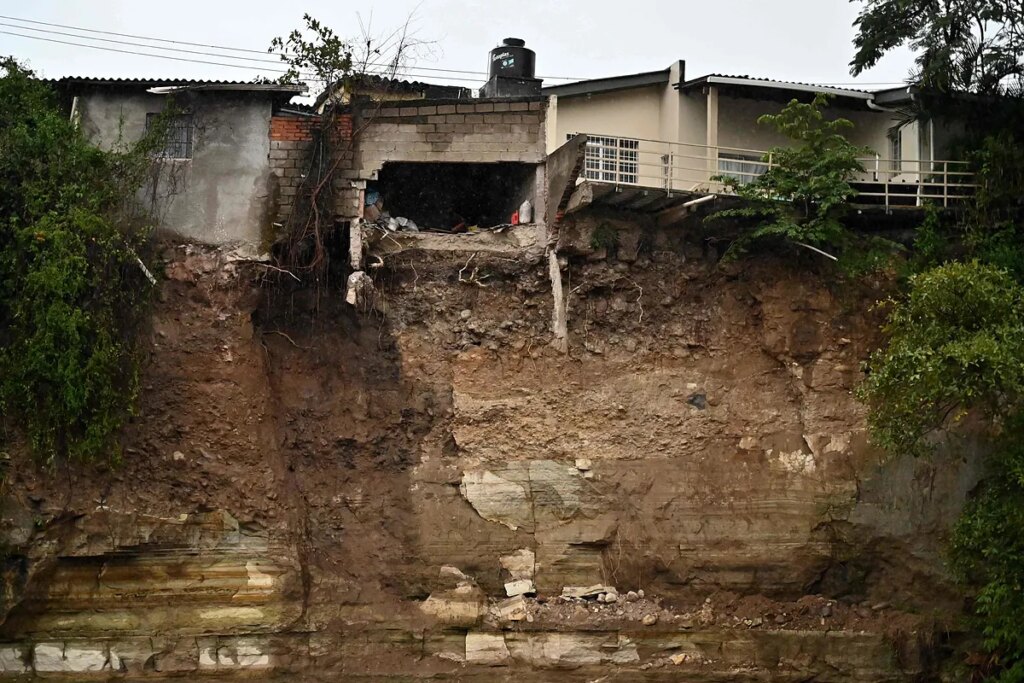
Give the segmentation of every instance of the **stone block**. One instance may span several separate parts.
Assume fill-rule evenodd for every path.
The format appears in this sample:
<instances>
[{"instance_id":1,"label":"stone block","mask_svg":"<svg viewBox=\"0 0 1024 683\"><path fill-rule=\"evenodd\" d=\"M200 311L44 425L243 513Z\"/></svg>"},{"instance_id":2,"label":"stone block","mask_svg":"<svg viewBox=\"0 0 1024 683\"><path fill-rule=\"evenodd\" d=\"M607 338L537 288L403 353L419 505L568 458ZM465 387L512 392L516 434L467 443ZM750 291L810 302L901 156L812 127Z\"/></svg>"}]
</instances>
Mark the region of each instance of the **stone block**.
<instances>
[{"instance_id":1,"label":"stone block","mask_svg":"<svg viewBox=\"0 0 1024 683\"><path fill-rule=\"evenodd\" d=\"M41 643L36 645L33 658L35 672L56 673L85 673L102 671L108 662L108 656L103 646L95 645L87 646L81 645L54 643Z\"/></svg>"},{"instance_id":2,"label":"stone block","mask_svg":"<svg viewBox=\"0 0 1024 683\"><path fill-rule=\"evenodd\" d=\"M437 114L456 114L456 105L437 105Z\"/></svg>"},{"instance_id":3,"label":"stone block","mask_svg":"<svg viewBox=\"0 0 1024 683\"><path fill-rule=\"evenodd\" d=\"M5 645L0 647L0 673L9 674L18 674L27 672L27 668L25 662L25 653L23 647L16 645Z\"/></svg>"},{"instance_id":4,"label":"stone block","mask_svg":"<svg viewBox=\"0 0 1024 683\"><path fill-rule=\"evenodd\" d=\"M460 104L456 105L456 109L457 113L465 114L467 113L471 114L475 112L475 105L471 104Z\"/></svg>"},{"instance_id":5,"label":"stone block","mask_svg":"<svg viewBox=\"0 0 1024 683\"><path fill-rule=\"evenodd\" d=\"M528 103L524 102L513 102L509 104L509 111L513 112L517 112L528 111L529 109Z\"/></svg>"},{"instance_id":6,"label":"stone block","mask_svg":"<svg viewBox=\"0 0 1024 683\"><path fill-rule=\"evenodd\" d=\"M476 103L476 113L488 113L494 111L494 103Z\"/></svg>"},{"instance_id":7,"label":"stone block","mask_svg":"<svg viewBox=\"0 0 1024 683\"><path fill-rule=\"evenodd\" d=\"M437 106L422 106L417 108L417 114L422 115L437 115Z\"/></svg>"},{"instance_id":8,"label":"stone block","mask_svg":"<svg viewBox=\"0 0 1024 683\"><path fill-rule=\"evenodd\" d=\"M465 115L461 114L448 114L446 117L446 123L453 124L458 124L465 123Z\"/></svg>"},{"instance_id":9,"label":"stone block","mask_svg":"<svg viewBox=\"0 0 1024 683\"><path fill-rule=\"evenodd\" d=\"M465 660L469 663L491 666L507 665L511 659L504 637L501 633L496 634L469 632L466 636L466 645Z\"/></svg>"},{"instance_id":10,"label":"stone block","mask_svg":"<svg viewBox=\"0 0 1024 683\"><path fill-rule=\"evenodd\" d=\"M499 562L503 569L505 569L513 580L532 580L534 578L536 562L535 558L535 554L531 549L522 548L510 554L499 557Z\"/></svg>"},{"instance_id":11,"label":"stone block","mask_svg":"<svg viewBox=\"0 0 1024 683\"><path fill-rule=\"evenodd\" d=\"M521 579L508 582L504 584L506 594L510 597L536 593L536 589L534 583L531 579Z\"/></svg>"},{"instance_id":12,"label":"stone block","mask_svg":"<svg viewBox=\"0 0 1024 683\"><path fill-rule=\"evenodd\" d=\"M465 123L471 123L475 124L483 122L483 115L479 114L469 114L465 116Z\"/></svg>"}]
</instances>

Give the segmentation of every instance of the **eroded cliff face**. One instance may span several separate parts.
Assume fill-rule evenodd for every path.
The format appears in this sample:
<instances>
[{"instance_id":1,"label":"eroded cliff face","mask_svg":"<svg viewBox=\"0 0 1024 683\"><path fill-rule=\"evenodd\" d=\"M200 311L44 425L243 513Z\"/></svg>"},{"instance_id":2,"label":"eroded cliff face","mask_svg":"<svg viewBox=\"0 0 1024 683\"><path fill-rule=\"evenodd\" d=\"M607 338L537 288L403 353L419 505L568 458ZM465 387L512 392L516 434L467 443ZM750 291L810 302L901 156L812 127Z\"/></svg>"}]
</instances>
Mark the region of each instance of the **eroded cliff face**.
<instances>
[{"instance_id":1,"label":"eroded cliff face","mask_svg":"<svg viewBox=\"0 0 1024 683\"><path fill-rule=\"evenodd\" d=\"M167 275L154 319L140 413L127 433L124 465L110 472L77 466L44 473L12 452L4 515L8 545L0 655L2 675L140 680L211 675L259 680L449 679L454 680L908 680L928 674L935 624L957 609L941 563L944 535L977 475L971 458L884 459L867 445L863 409L852 396L861 361L878 340L871 304L883 290L836 290L803 264L762 257L724 268L698 244L611 216L589 215L566 225L558 248L568 302L569 354L553 349L547 262L494 253L397 251L375 275L378 311L359 312L328 296L315 308L303 294L259 287L261 269L198 247L167 245ZM616 255L591 245L611 228L617 236Z\"/></svg>"}]
</instances>

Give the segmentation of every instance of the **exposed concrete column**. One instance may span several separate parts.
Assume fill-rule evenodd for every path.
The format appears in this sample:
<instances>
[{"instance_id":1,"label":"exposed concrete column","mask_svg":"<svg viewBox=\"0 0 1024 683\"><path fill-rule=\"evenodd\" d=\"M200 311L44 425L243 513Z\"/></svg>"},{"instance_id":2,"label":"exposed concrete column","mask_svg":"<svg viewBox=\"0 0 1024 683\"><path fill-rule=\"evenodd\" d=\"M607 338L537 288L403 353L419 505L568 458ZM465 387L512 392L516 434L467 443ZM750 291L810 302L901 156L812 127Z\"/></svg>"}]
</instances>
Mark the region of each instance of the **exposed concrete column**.
<instances>
[{"instance_id":1,"label":"exposed concrete column","mask_svg":"<svg viewBox=\"0 0 1024 683\"><path fill-rule=\"evenodd\" d=\"M559 261L556 251L552 248L548 251L549 269L549 276L552 286L553 301L552 324L553 340L552 345L562 353L566 353L568 349L567 328L567 311L566 301L563 290Z\"/></svg>"},{"instance_id":2,"label":"exposed concrete column","mask_svg":"<svg viewBox=\"0 0 1024 683\"><path fill-rule=\"evenodd\" d=\"M547 153L551 153L564 143L557 138L558 125L557 127L557 117L558 99L557 95L550 95L548 98L546 115L543 122L544 127L543 129Z\"/></svg>"},{"instance_id":3,"label":"exposed concrete column","mask_svg":"<svg viewBox=\"0 0 1024 683\"><path fill-rule=\"evenodd\" d=\"M707 87L707 113L706 134L707 156L708 180L718 173L719 117L719 109L718 90L717 86L712 85Z\"/></svg>"}]
</instances>

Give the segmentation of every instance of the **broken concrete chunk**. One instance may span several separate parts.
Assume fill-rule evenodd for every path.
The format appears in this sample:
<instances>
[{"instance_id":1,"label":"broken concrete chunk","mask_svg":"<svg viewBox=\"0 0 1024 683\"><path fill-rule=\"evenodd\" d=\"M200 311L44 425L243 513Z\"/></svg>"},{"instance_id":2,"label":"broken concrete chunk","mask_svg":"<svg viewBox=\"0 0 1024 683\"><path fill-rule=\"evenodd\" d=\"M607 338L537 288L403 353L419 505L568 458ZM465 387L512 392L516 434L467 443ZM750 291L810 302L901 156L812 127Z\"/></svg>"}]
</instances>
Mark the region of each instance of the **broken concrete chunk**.
<instances>
[{"instance_id":1,"label":"broken concrete chunk","mask_svg":"<svg viewBox=\"0 0 1024 683\"><path fill-rule=\"evenodd\" d=\"M518 580L504 583L506 594L510 597L521 595L536 593L536 590L533 581L529 579Z\"/></svg>"},{"instance_id":2,"label":"broken concrete chunk","mask_svg":"<svg viewBox=\"0 0 1024 683\"><path fill-rule=\"evenodd\" d=\"M598 595L610 592L615 592L614 588L606 586L602 584L595 584L595 585L584 587L573 587L569 586L563 587L561 595L568 598L596 598Z\"/></svg>"},{"instance_id":3,"label":"broken concrete chunk","mask_svg":"<svg viewBox=\"0 0 1024 683\"><path fill-rule=\"evenodd\" d=\"M345 299L347 303L364 312L374 309L383 312L383 307L371 277L363 271L357 271L350 274L347 281Z\"/></svg>"},{"instance_id":4,"label":"broken concrete chunk","mask_svg":"<svg viewBox=\"0 0 1024 683\"><path fill-rule=\"evenodd\" d=\"M575 460L575 466L577 470L583 471L587 471L591 469L592 465L592 461L588 458L579 458Z\"/></svg>"},{"instance_id":5,"label":"broken concrete chunk","mask_svg":"<svg viewBox=\"0 0 1024 683\"><path fill-rule=\"evenodd\" d=\"M496 606L496 614L499 619L511 621L522 621L526 619L527 615L527 604L525 598L521 595L500 602Z\"/></svg>"},{"instance_id":6,"label":"broken concrete chunk","mask_svg":"<svg viewBox=\"0 0 1024 683\"><path fill-rule=\"evenodd\" d=\"M466 634L466 653L465 658L467 662L493 666L506 665L510 660L510 654L502 634L492 634L471 632Z\"/></svg>"}]
</instances>

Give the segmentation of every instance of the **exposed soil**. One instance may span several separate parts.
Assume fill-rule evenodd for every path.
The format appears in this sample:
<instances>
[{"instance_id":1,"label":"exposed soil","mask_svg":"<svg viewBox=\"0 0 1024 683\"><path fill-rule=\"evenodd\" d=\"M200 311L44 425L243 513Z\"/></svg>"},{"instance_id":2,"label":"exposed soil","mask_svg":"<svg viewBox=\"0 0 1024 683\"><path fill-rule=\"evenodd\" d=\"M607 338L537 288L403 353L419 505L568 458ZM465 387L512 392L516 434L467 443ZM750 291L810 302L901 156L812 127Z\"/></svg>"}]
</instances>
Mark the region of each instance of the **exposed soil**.
<instances>
[{"instance_id":1,"label":"exposed soil","mask_svg":"<svg viewBox=\"0 0 1024 683\"><path fill-rule=\"evenodd\" d=\"M569 354L551 346L551 292L545 264L492 255L396 253L374 272L379 310L361 313L343 304L339 287L328 286L323 297L267 286L268 268L229 261L217 251L184 245L165 247L166 277L154 315L139 413L126 433L123 465L115 469L74 465L43 472L20 452L12 453L7 513L16 550L8 562L8 618L0 634L17 643L56 638L45 615L62 611L102 614L118 605L176 604L160 581L98 604L104 568L80 585L61 578L71 557L106 564L168 562L158 576L172 576L194 558L216 560L219 544L200 548L184 531L160 541L139 531L146 520L226 510L252 544L238 570L244 586L253 560L274 565L271 605L260 622L208 627L166 615L159 632L273 638L273 658L283 670L307 670L308 662L333 676L483 676L428 652L432 642L464 639L471 627L438 625L419 606L442 588L437 568L456 565L495 602L504 596L500 557L523 547L536 553L539 597L527 601L528 619L502 628L572 633L617 630L844 631L890 635L930 631L935 608L951 615L958 600L941 567L942 534L970 485L971 472L932 463L883 464L866 442L862 409L851 396L863 357L876 345L877 314L868 307L885 289L831 287L816 271L815 261L767 258L723 268L705 246L626 222L617 223L617 255L591 242L594 225L581 221L563 234L565 291L569 292ZM530 489L534 526L516 528L486 519L459 487L468 471L511 477L507 468L537 461L571 468L572 499L561 489ZM562 585L616 585L620 599L614 604L560 599ZM206 568L188 598L236 607L235 592L206 596ZM100 512L121 515L124 533L96 533L93 521ZM145 660L148 667L170 666L169 645ZM82 626L77 639L106 639L112 632ZM905 506L878 480L905 485ZM573 470L578 457L593 463Z\"/></svg>"}]
</instances>

